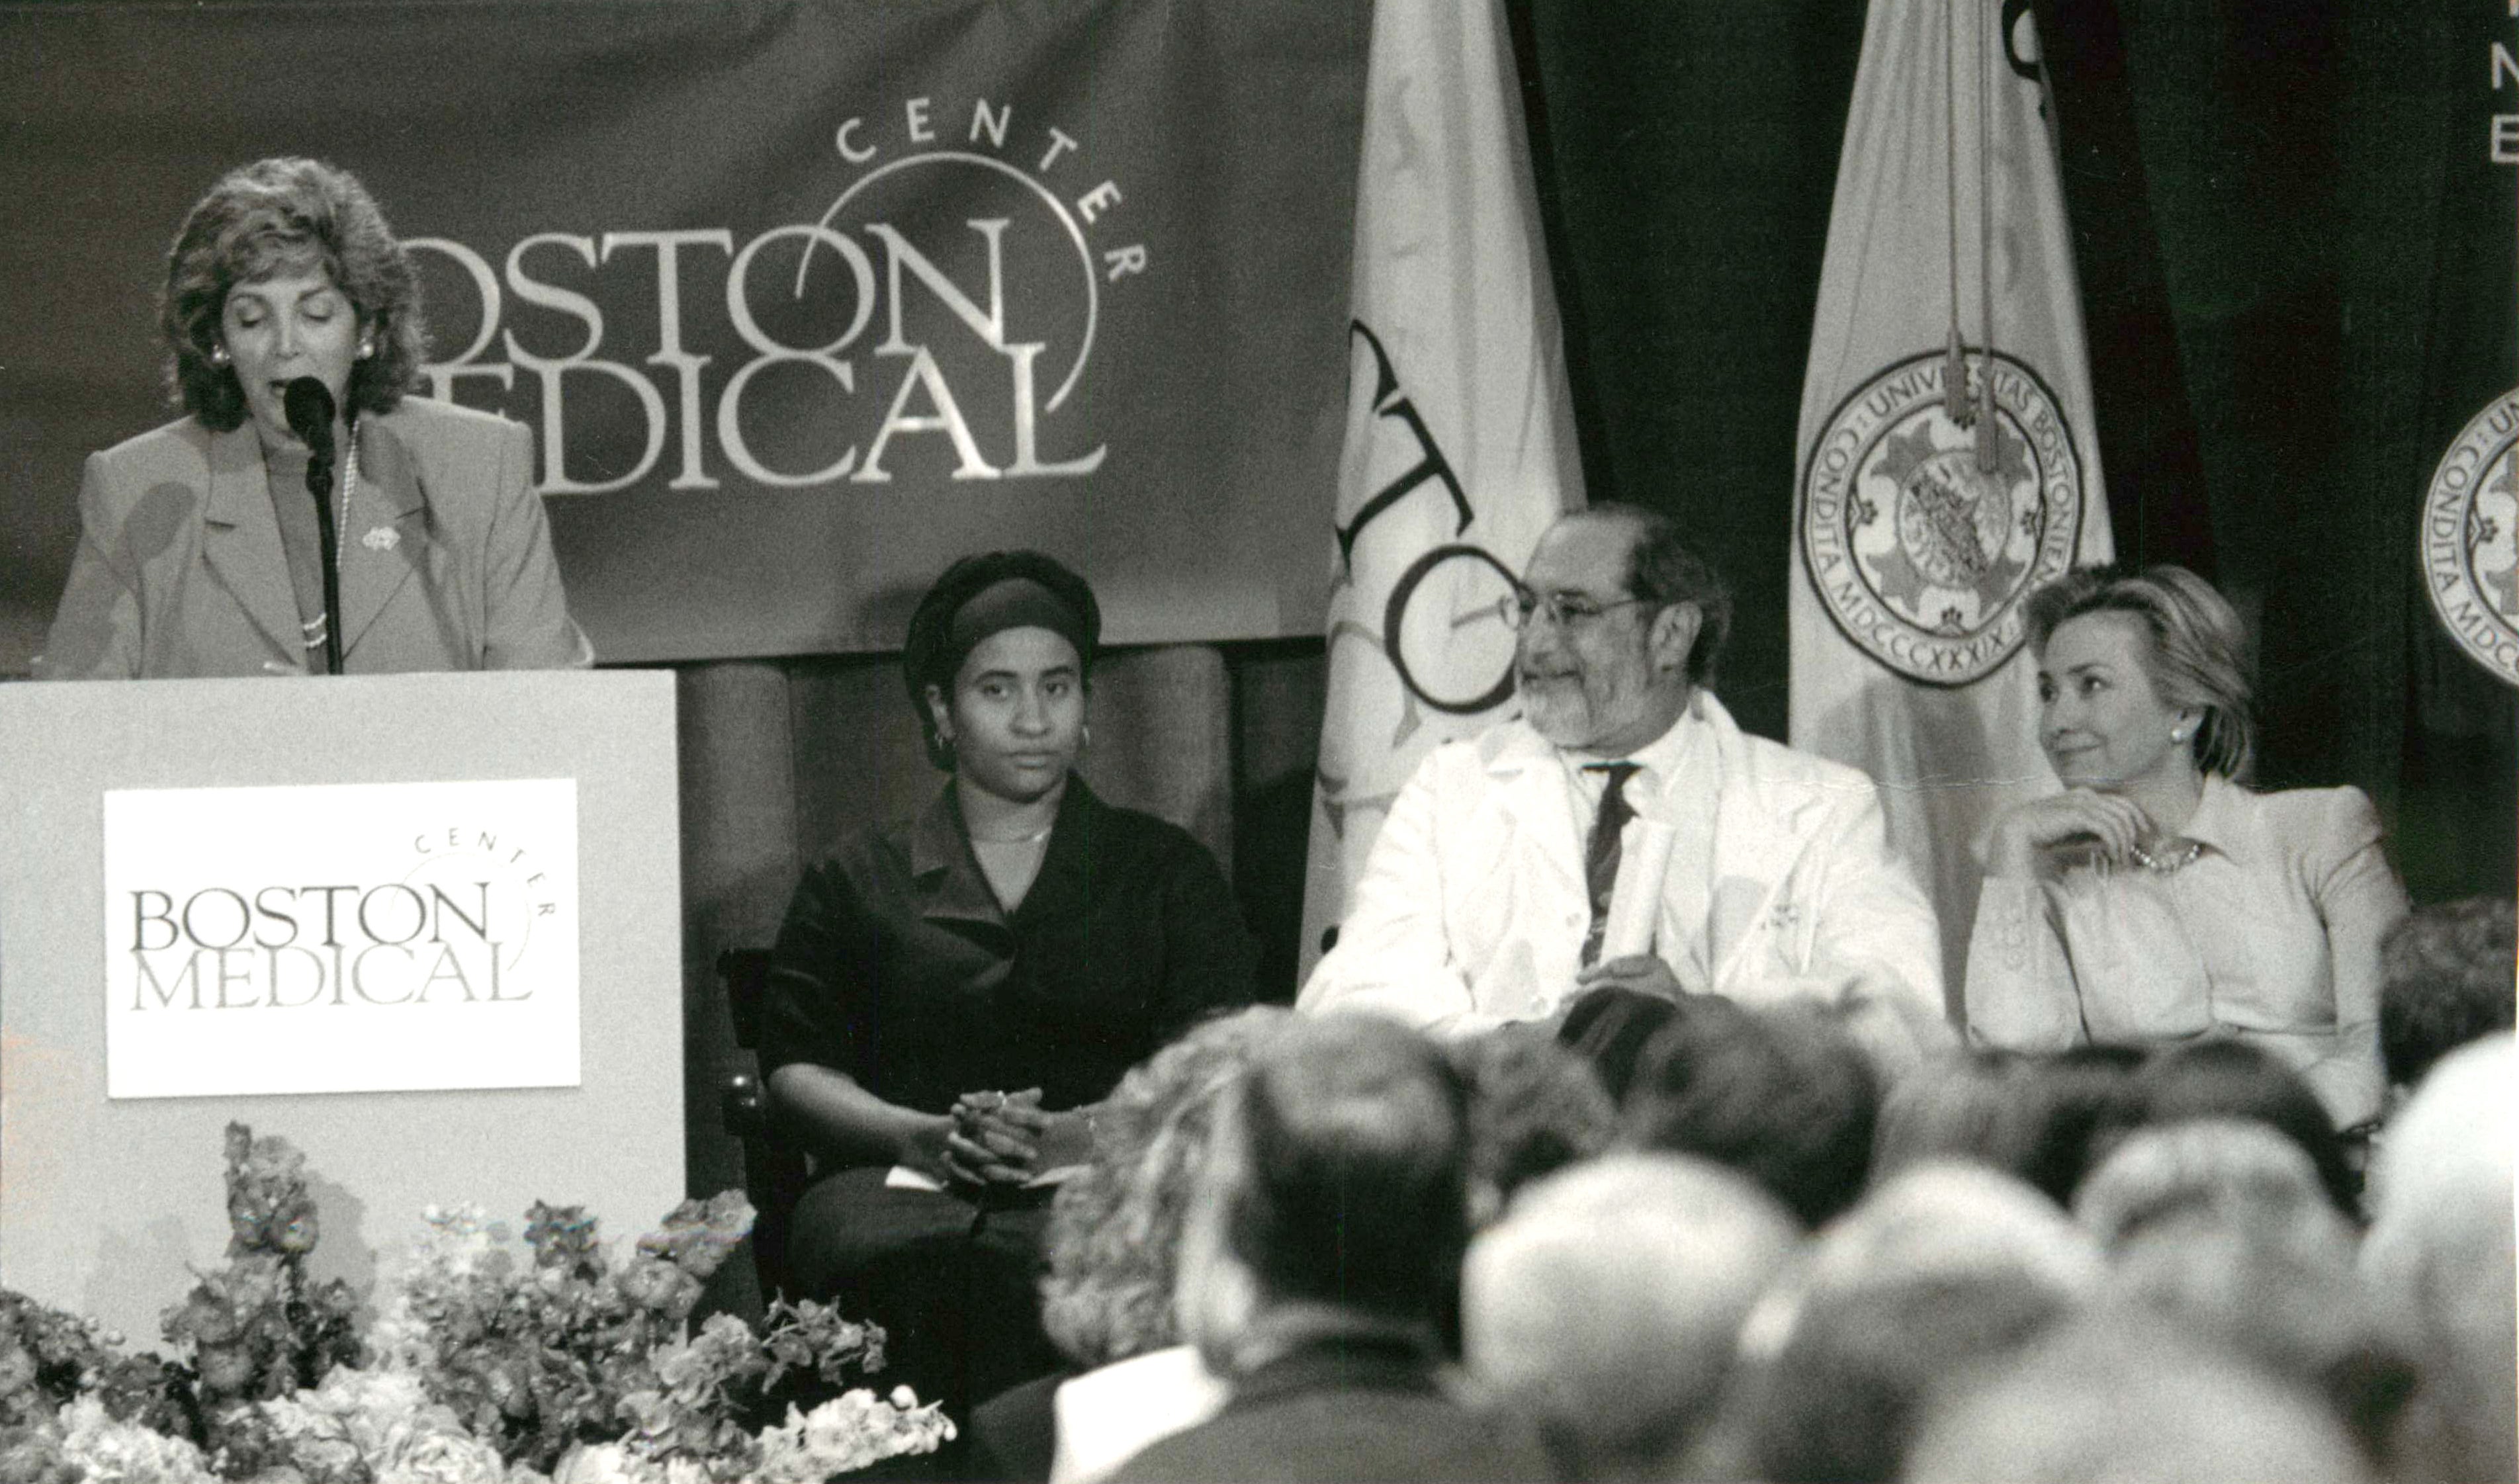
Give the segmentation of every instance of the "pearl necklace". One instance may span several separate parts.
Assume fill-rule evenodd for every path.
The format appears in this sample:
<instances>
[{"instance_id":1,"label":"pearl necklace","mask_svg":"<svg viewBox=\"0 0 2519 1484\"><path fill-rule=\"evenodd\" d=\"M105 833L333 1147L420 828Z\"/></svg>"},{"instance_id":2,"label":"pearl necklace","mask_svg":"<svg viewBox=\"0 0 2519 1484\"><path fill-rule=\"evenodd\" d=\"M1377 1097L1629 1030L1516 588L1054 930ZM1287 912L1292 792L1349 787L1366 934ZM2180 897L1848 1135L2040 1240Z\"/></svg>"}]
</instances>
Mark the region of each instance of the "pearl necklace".
<instances>
[{"instance_id":1,"label":"pearl necklace","mask_svg":"<svg viewBox=\"0 0 2519 1484\"><path fill-rule=\"evenodd\" d=\"M2147 871L2164 876L2177 872L2199 858L2203 849L2202 842L2187 839L2177 848L2155 854L2139 843L2131 846L2130 854L2135 862Z\"/></svg>"},{"instance_id":2,"label":"pearl necklace","mask_svg":"<svg viewBox=\"0 0 2519 1484\"><path fill-rule=\"evenodd\" d=\"M354 423L347 439L349 445L337 499L338 515L334 523L332 558L336 568L346 552L346 527L353 496L359 482L359 450ZM319 613L315 618L301 623L301 642L308 651L324 649L328 637L329 615Z\"/></svg>"}]
</instances>

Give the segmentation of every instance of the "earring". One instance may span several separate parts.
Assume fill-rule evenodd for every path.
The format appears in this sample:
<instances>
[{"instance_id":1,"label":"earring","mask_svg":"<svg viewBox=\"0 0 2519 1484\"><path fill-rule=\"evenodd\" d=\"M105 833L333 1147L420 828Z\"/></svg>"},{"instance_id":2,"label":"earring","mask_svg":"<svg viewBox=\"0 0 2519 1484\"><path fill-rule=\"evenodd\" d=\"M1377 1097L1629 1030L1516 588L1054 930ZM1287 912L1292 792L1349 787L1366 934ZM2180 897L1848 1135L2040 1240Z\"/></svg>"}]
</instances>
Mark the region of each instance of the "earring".
<instances>
[{"instance_id":1,"label":"earring","mask_svg":"<svg viewBox=\"0 0 2519 1484\"><path fill-rule=\"evenodd\" d=\"M373 341L363 341L357 354L359 359L372 359L376 351Z\"/></svg>"},{"instance_id":2,"label":"earring","mask_svg":"<svg viewBox=\"0 0 2519 1484\"><path fill-rule=\"evenodd\" d=\"M2173 745L2182 745L2188 740L2188 732L2182 727L2173 726L2169 734L2169 738Z\"/></svg>"},{"instance_id":3,"label":"earring","mask_svg":"<svg viewBox=\"0 0 2519 1484\"><path fill-rule=\"evenodd\" d=\"M209 353L209 359L213 365L224 367L229 364L230 356L226 347L222 344L213 346Z\"/></svg>"},{"instance_id":4,"label":"earring","mask_svg":"<svg viewBox=\"0 0 2519 1484\"><path fill-rule=\"evenodd\" d=\"M1089 724L1085 724L1080 727L1080 747L1089 747L1091 743L1091 736Z\"/></svg>"}]
</instances>

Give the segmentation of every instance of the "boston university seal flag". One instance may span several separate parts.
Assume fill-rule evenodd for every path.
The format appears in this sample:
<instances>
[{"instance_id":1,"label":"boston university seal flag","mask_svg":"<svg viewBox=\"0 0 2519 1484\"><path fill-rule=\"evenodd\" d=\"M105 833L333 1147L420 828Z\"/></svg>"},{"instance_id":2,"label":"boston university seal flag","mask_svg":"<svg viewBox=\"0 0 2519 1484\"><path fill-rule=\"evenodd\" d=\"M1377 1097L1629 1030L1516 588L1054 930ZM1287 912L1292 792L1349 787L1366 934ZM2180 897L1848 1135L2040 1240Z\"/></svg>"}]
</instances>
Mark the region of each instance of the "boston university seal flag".
<instances>
[{"instance_id":1,"label":"boston university seal flag","mask_svg":"<svg viewBox=\"0 0 2519 1484\"><path fill-rule=\"evenodd\" d=\"M2519 685L2519 389L2500 396L2474 416L2440 460L2425 496L2421 532L2421 561L2426 590L2437 620L2470 657L2506 684Z\"/></svg>"},{"instance_id":2,"label":"boston university seal flag","mask_svg":"<svg viewBox=\"0 0 2519 1484\"><path fill-rule=\"evenodd\" d=\"M1509 713L1513 639L1496 607L1548 523L1582 502L1559 328L1539 235L1522 115L1498 0L1381 0L1375 9L1356 211L1347 428L1335 518L1335 570L1327 617L1329 682L1309 839L1302 967L1307 975L1401 783L1436 745L1472 734Z\"/></svg>"},{"instance_id":3,"label":"boston university seal flag","mask_svg":"<svg viewBox=\"0 0 2519 1484\"><path fill-rule=\"evenodd\" d=\"M2112 550L2094 429L2085 343L2033 23L2018 0L1875 0L1870 9L1834 196L1802 406L1790 630L1790 714L1793 744L1865 768L1882 784L1893 840L1923 876L1941 916L1948 984L1958 991L1979 875L1971 847L1980 828L2008 804L2054 785L2036 743L2035 669L2024 651L2023 597L2069 566L2107 559Z\"/></svg>"}]
</instances>

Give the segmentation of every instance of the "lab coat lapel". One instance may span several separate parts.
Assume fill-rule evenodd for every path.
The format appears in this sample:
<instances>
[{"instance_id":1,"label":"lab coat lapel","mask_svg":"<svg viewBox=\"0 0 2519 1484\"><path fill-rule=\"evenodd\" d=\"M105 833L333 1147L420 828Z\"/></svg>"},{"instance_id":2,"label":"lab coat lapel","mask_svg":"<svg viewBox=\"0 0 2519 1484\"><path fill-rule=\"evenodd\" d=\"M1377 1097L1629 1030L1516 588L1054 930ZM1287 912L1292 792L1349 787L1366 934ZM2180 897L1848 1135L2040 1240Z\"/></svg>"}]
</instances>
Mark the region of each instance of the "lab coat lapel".
<instances>
[{"instance_id":1,"label":"lab coat lapel","mask_svg":"<svg viewBox=\"0 0 2519 1484\"><path fill-rule=\"evenodd\" d=\"M1780 803L1756 769L1750 749L1733 719L1713 696L1700 692L1705 716L1713 730L1719 775L1715 818L1713 899L1709 927L1715 990L1730 993L1757 960L1750 948L1771 932L1799 933L1804 926L1787 893L1801 855L1810 849L1825 804L1816 799Z\"/></svg>"},{"instance_id":2,"label":"lab coat lapel","mask_svg":"<svg viewBox=\"0 0 2519 1484\"><path fill-rule=\"evenodd\" d=\"M1495 859L1501 863L1535 861L1548 878L1545 888L1589 900L1581 855L1589 821L1574 818L1569 792L1554 748L1525 725L1509 730L1486 765L1490 777L1496 780L1496 798L1506 825L1505 838L1497 840Z\"/></svg>"}]
</instances>

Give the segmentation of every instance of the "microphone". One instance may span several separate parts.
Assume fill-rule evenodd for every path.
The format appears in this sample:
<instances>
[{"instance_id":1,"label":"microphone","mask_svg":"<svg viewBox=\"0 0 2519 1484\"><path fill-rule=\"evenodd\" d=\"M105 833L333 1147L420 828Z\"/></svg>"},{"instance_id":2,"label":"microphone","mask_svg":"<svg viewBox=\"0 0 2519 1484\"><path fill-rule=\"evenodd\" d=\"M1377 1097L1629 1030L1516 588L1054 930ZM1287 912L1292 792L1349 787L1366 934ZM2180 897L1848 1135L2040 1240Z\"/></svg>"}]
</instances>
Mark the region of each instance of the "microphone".
<instances>
[{"instance_id":1,"label":"microphone","mask_svg":"<svg viewBox=\"0 0 2519 1484\"><path fill-rule=\"evenodd\" d=\"M342 669L337 531L331 504L332 482L334 399L323 382L312 375L293 378L284 389L284 414L291 431L311 450L306 475L306 485L317 510L325 611L325 649L328 673L337 675Z\"/></svg>"},{"instance_id":2,"label":"microphone","mask_svg":"<svg viewBox=\"0 0 2519 1484\"><path fill-rule=\"evenodd\" d=\"M284 389L284 414L290 430L329 464L332 452L332 431L335 409L332 395L319 378L310 375L293 378Z\"/></svg>"}]
</instances>

